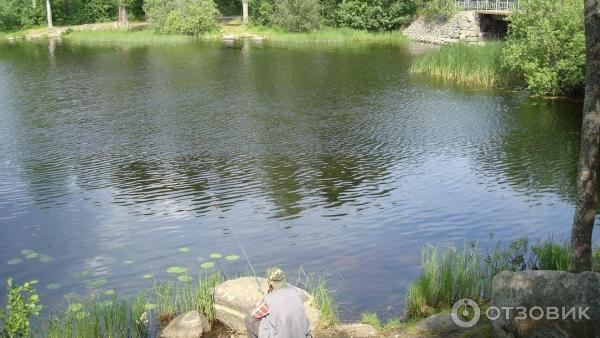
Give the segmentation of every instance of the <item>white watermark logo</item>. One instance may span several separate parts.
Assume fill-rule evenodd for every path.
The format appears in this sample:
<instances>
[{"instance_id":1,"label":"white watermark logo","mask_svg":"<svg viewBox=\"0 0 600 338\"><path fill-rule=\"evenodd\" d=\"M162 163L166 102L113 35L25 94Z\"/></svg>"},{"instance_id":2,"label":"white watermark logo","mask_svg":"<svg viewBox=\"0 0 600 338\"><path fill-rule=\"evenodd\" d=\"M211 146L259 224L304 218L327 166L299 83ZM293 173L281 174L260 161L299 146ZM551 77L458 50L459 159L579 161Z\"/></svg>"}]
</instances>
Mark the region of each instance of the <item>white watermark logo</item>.
<instances>
[{"instance_id":1,"label":"white watermark logo","mask_svg":"<svg viewBox=\"0 0 600 338\"><path fill-rule=\"evenodd\" d=\"M476 325L480 318L481 314L480 308L476 302L470 299L461 299L456 302L453 306L451 312L451 317L454 323L459 326L464 328L468 328Z\"/></svg>"},{"instance_id":2,"label":"white watermark logo","mask_svg":"<svg viewBox=\"0 0 600 338\"><path fill-rule=\"evenodd\" d=\"M503 307L490 306L485 312L485 316L492 321L502 318L508 320L512 319L521 320L529 319L534 320L566 320L570 319L579 321L591 319L587 312L591 309L588 307L547 307L535 306L528 308L520 306L514 307ZM473 327L479 320L481 316L481 311L477 303L470 299L460 299L452 306L451 317L455 325L465 328Z\"/></svg>"}]
</instances>

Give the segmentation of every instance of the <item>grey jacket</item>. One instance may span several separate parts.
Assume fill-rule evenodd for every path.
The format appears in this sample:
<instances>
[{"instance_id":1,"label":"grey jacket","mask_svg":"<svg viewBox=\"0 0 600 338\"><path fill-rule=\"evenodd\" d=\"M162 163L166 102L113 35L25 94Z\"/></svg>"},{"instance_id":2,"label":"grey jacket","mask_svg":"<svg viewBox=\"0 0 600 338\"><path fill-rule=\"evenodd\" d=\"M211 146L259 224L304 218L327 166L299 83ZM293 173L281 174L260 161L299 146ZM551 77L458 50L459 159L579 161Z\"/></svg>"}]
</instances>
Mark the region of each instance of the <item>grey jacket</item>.
<instances>
[{"instance_id":1,"label":"grey jacket","mask_svg":"<svg viewBox=\"0 0 600 338\"><path fill-rule=\"evenodd\" d=\"M310 337L310 324L304 309L304 294L292 285L284 288L276 290L266 295L264 299L269 308L269 314L261 320L259 331L259 338L303 338Z\"/></svg>"}]
</instances>

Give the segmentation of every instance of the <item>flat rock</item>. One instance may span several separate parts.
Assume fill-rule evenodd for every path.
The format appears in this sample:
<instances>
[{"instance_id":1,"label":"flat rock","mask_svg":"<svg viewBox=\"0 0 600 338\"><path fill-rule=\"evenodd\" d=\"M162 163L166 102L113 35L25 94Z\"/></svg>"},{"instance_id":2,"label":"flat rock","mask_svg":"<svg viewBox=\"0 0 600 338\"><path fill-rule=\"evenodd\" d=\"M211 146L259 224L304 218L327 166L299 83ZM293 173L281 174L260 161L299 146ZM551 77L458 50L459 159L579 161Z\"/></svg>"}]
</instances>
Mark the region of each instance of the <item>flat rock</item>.
<instances>
[{"instance_id":1,"label":"flat rock","mask_svg":"<svg viewBox=\"0 0 600 338\"><path fill-rule=\"evenodd\" d=\"M523 271L521 272L502 272L494 277L491 295L491 305L500 309L507 307L514 309L521 307L525 308L528 314L526 318L517 318L517 310L511 311L506 317L506 311L502 311L500 316L492 321L495 336L503 338L522 337L591 337L600 338L600 273L586 272L576 274L559 271ZM575 309L575 315L563 317L562 308L569 309ZM549 308L558 308L559 317L547 316ZM586 312L588 319L580 315L578 309L584 309L590 307ZM539 310L531 311L535 307L539 307L546 313L540 318Z\"/></svg>"},{"instance_id":2,"label":"flat rock","mask_svg":"<svg viewBox=\"0 0 600 338\"><path fill-rule=\"evenodd\" d=\"M343 324L336 326L336 330L353 338L359 338L376 337L378 334L378 330L374 327L372 325L359 323L354 323L350 324Z\"/></svg>"},{"instance_id":3,"label":"flat rock","mask_svg":"<svg viewBox=\"0 0 600 338\"><path fill-rule=\"evenodd\" d=\"M240 332L245 332L245 328L244 319L251 309L263 296L260 290L268 290L268 285L267 280L263 278L258 278L261 287L259 288L255 277L243 277L227 281L215 287L214 296L216 319L233 330ZM311 305L313 297L304 290L299 289L305 294L305 310L311 325L311 329L314 329L319 323L320 312Z\"/></svg>"},{"instance_id":4,"label":"flat rock","mask_svg":"<svg viewBox=\"0 0 600 338\"><path fill-rule=\"evenodd\" d=\"M205 332L209 332L211 328L210 324L204 315L203 315L194 310L180 315L173 319L163 331L160 335L161 338L200 338Z\"/></svg>"},{"instance_id":5,"label":"flat rock","mask_svg":"<svg viewBox=\"0 0 600 338\"><path fill-rule=\"evenodd\" d=\"M426 318L417 323L416 328L421 331L436 333L444 333L448 334L464 329L456 325L453 321L450 313L439 313L434 315L433 315Z\"/></svg>"}]
</instances>

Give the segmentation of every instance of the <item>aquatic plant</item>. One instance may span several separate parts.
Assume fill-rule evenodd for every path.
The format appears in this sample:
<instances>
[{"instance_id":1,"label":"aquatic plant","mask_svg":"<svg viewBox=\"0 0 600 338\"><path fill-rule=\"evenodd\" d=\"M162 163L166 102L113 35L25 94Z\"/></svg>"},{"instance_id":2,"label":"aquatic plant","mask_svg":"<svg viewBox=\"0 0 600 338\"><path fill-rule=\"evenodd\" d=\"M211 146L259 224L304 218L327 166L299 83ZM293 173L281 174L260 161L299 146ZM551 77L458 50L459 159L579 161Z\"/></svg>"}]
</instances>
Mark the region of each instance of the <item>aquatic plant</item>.
<instances>
[{"instance_id":1,"label":"aquatic plant","mask_svg":"<svg viewBox=\"0 0 600 338\"><path fill-rule=\"evenodd\" d=\"M211 253L209 256L210 258L215 259L219 259L223 257L220 253Z\"/></svg>"},{"instance_id":2,"label":"aquatic plant","mask_svg":"<svg viewBox=\"0 0 600 338\"><path fill-rule=\"evenodd\" d=\"M18 264L22 262L22 259L18 258L15 258L10 260L6 263L9 265L14 265Z\"/></svg>"},{"instance_id":3,"label":"aquatic plant","mask_svg":"<svg viewBox=\"0 0 600 338\"><path fill-rule=\"evenodd\" d=\"M567 243L556 243L551 236L542 243L530 247L527 238L514 239L506 248L502 247L500 242L496 243L494 249L484 254L480 250L479 243L465 244L463 250L458 250L452 243L442 246L427 245L422 250L422 270L420 275L414 282L409 285L406 295L406 307L412 317L425 317L445 308L449 308L456 300L464 298L472 299L479 302L489 299L491 291L493 276L502 271L543 270L567 270L570 262L570 249Z\"/></svg>"},{"instance_id":4,"label":"aquatic plant","mask_svg":"<svg viewBox=\"0 0 600 338\"><path fill-rule=\"evenodd\" d=\"M382 324L377 314L373 312L365 312L361 314L361 318L360 322L364 324L368 324L376 328L381 328Z\"/></svg>"},{"instance_id":5,"label":"aquatic plant","mask_svg":"<svg viewBox=\"0 0 600 338\"><path fill-rule=\"evenodd\" d=\"M213 262L205 262L201 264L200 267L204 269L209 269L214 267L215 263Z\"/></svg>"},{"instance_id":6,"label":"aquatic plant","mask_svg":"<svg viewBox=\"0 0 600 338\"><path fill-rule=\"evenodd\" d=\"M46 285L46 288L50 290L55 290L60 288L61 286L60 284L56 283L50 283Z\"/></svg>"},{"instance_id":7,"label":"aquatic plant","mask_svg":"<svg viewBox=\"0 0 600 338\"><path fill-rule=\"evenodd\" d=\"M91 281L87 283L87 287L91 289L95 289L99 288L103 286L108 283L107 279L103 278L101 279L99 279Z\"/></svg>"},{"instance_id":8,"label":"aquatic plant","mask_svg":"<svg viewBox=\"0 0 600 338\"><path fill-rule=\"evenodd\" d=\"M178 274L185 273L187 272L187 268L179 266L172 266L167 269L167 273L174 274Z\"/></svg>"},{"instance_id":9,"label":"aquatic plant","mask_svg":"<svg viewBox=\"0 0 600 338\"><path fill-rule=\"evenodd\" d=\"M145 274L141 277L144 279L151 279L155 276L153 274L149 273L147 274Z\"/></svg>"},{"instance_id":10,"label":"aquatic plant","mask_svg":"<svg viewBox=\"0 0 600 338\"><path fill-rule=\"evenodd\" d=\"M237 255L229 255L224 258L229 261L234 261L239 259L240 257Z\"/></svg>"},{"instance_id":11,"label":"aquatic plant","mask_svg":"<svg viewBox=\"0 0 600 338\"><path fill-rule=\"evenodd\" d=\"M179 252L184 253L188 253L190 252L190 248L188 247L181 247L180 249L179 247Z\"/></svg>"},{"instance_id":12,"label":"aquatic plant","mask_svg":"<svg viewBox=\"0 0 600 338\"><path fill-rule=\"evenodd\" d=\"M460 43L445 45L437 49L433 49L416 58L411 66L410 71L412 73L424 74L463 85L481 87L501 87L512 86L522 84L522 77L518 72L512 71L503 66L502 55L505 44L501 42L488 42L483 45L476 45L465 43Z\"/></svg>"}]
</instances>

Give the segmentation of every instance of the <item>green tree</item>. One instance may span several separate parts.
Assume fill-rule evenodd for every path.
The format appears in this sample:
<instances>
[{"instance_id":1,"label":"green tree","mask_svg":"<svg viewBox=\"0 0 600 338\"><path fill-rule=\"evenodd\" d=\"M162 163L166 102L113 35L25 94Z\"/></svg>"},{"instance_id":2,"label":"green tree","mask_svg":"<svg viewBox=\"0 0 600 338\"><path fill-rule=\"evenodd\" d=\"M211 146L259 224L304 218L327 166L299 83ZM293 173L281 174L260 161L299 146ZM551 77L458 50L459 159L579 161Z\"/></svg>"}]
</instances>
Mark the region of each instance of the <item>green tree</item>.
<instances>
[{"instance_id":1,"label":"green tree","mask_svg":"<svg viewBox=\"0 0 600 338\"><path fill-rule=\"evenodd\" d=\"M510 20L509 34L507 40L507 45L504 55L504 60L509 67L523 73L529 89L533 95L544 95L559 96L572 94L583 89L585 62L583 0L565 0L561 1L547 0L524 0L523 5L523 10L512 14Z\"/></svg>"}]
</instances>

